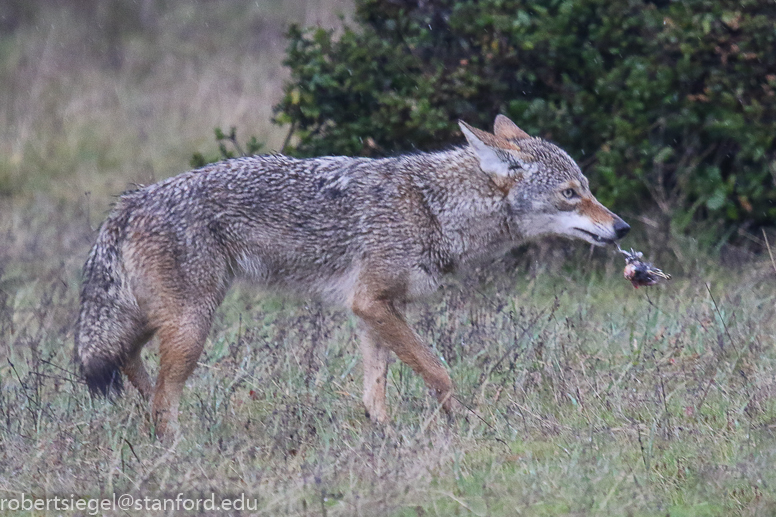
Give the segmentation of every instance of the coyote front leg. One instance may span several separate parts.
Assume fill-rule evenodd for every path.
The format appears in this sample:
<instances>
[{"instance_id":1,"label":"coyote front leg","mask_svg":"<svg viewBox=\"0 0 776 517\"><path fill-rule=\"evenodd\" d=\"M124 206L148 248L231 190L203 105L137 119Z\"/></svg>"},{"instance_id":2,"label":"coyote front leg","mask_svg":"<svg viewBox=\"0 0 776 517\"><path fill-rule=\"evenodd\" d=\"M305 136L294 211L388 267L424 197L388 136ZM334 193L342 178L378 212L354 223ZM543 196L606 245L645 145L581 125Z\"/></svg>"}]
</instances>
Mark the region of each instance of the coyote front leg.
<instances>
[{"instance_id":1,"label":"coyote front leg","mask_svg":"<svg viewBox=\"0 0 776 517\"><path fill-rule=\"evenodd\" d=\"M366 324L362 321L359 325L359 340L364 372L364 381L363 400L367 416L377 423L385 423L389 420L386 404L386 387L390 350L375 340Z\"/></svg>"},{"instance_id":2,"label":"coyote front leg","mask_svg":"<svg viewBox=\"0 0 776 517\"><path fill-rule=\"evenodd\" d=\"M442 407L450 414L452 407L452 382L446 370L439 360L407 324L402 313L392 300L380 300L367 296L362 296L355 299L352 307L353 311L361 320L368 338L366 342L362 339L362 350L366 349L365 362L365 372L370 368L378 367L369 374L365 373L365 382L364 401L372 419L379 422L386 418L384 382L380 386L374 373L382 373L382 369L387 369L387 357L379 358L379 347L384 347L394 352L400 360L409 366L417 373L421 375L428 387L434 391Z\"/></svg>"}]
</instances>

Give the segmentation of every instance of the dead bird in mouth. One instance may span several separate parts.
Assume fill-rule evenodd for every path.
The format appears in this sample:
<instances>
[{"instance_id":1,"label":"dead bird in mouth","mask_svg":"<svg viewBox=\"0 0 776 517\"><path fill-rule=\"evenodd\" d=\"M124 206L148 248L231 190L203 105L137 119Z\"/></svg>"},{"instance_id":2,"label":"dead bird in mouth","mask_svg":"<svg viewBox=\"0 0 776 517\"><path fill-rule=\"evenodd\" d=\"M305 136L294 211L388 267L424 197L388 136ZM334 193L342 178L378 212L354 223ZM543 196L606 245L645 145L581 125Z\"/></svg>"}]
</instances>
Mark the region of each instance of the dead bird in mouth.
<instances>
[{"instance_id":1,"label":"dead bird in mouth","mask_svg":"<svg viewBox=\"0 0 776 517\"><path fill-rule=\"evenodd\" d=\"M651 264L642 260L643 254L631 248L629 252L620 248L619 244L616 244L618 251L624 256L626 263L624 270L624 277L631 282L636 289L641 286L651 286L656 284L661 280L668 280L672 277Z\"/></svg>"}]
</instances>

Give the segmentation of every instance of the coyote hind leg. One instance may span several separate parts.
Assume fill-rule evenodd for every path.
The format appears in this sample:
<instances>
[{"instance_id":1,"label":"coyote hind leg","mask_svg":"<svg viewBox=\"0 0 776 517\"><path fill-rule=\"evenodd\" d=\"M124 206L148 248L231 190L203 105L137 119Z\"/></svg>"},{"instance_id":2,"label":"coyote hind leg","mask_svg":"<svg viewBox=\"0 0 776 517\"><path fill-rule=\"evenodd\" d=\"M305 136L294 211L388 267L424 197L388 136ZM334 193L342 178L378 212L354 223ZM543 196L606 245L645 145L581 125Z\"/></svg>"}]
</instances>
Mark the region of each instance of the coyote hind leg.
<instances>
[{"instance_id":1,"label":"coyote hind leg","mask_svg":"<svg viewBox=\"0 0 776 517\"><path fill-rule=\"evenodd\" d=\"M365 296L355 298L352 310L361 319L373 343L386 347L395 353L399 359L421 375L427 386L435 392L438 400L446 412L452 413L452 398L453 386L449 375L439 360L407 324L402 313L391 300L380 300ZM371 379L365 375L365 403L367 399L368 388L367 381ZM376 395L380 392L373 388L371 393ZM373 420L380 421L377 416L372 416ZM386 400L383 392L382 401Z\"/></svg>"},{"instance_id":2,"label":"coyote hind leg","mask_svg":"<svg viewBox=\"0 0 776 517\"><path fill-rule=\"evenodd\" d=\"M153 395L154 390L152 381L143 363L141 356L141 352L143 347L150 338L153 333L148 333L139 338L135 343L121 368L122 372L126 375L130 382L140 393L144 400L150 400Z\"/></svg>"},{"instance_id":3,"label":"coyote hind leg","mask_svg":"<svg viewBox=\"0 0 776 517\"><path fill-rule=\"evenodd\" d=\"M204 346L210 326L211 314L195 314L185 317L181 317L171 321L159 329L158 333L160 340L159 350L160 354L160 366L152 403L152 414L156 429L157 436L164 437L178 428L178 409L185 382L195 368Z\"/></svg>"}]
</instances>

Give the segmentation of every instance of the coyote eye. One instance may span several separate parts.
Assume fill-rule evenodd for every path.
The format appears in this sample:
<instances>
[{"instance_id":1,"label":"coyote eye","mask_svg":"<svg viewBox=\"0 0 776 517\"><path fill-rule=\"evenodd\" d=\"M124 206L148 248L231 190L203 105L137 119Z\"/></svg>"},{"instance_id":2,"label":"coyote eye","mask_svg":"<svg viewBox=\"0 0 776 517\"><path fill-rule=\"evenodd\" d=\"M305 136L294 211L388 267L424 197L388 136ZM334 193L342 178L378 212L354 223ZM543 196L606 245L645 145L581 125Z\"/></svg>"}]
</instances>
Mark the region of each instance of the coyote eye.
<instances>
[{"instance_id":1,"label":"coyote eye","mask_svg":"<svg viewBox=\"0 0 776 517\"><path fill-rule=\"evenodd\" d=\"M572 199L579 196L578 195L574 188L568 188L563 191L562 194L566 199Z\"/></svg>"}]
</instances>

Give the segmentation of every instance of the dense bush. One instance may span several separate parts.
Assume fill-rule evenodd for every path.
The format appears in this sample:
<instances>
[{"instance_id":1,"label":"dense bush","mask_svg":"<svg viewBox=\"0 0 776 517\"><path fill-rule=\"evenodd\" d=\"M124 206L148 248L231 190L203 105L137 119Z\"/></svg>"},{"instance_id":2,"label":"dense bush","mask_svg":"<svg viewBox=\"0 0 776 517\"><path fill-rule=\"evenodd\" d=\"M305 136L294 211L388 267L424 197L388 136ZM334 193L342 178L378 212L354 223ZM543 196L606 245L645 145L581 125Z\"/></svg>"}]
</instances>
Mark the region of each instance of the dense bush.
<instances>
[{"instance_id":1,"label":"dense bush","mask_svg":"<svg viewBox=\"0 0 776 517\"><path fill-rule=\"evenodd\" d=\"M510 0L452 1L358 0L353 27L337 33L320 29L292 27L286 63L292 72L282 100L276 107L276 121L291 124L296 143L284 151L301 156L326 154L383 155L419 148L426 150L463 142L456 121L460 118L485 129L497 113L507 114L529 133L555 140L578 160L595 185L599 199L628 214L656 209L666 226L670 220L675 230L684 230L691 221L751 227L776 222L776 30L776 3L764 0L692 0L681 2L655 2L592 0L558 0L549 2Z\"/></svg>"}]
</instances>

